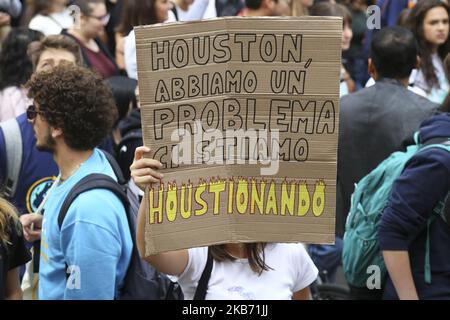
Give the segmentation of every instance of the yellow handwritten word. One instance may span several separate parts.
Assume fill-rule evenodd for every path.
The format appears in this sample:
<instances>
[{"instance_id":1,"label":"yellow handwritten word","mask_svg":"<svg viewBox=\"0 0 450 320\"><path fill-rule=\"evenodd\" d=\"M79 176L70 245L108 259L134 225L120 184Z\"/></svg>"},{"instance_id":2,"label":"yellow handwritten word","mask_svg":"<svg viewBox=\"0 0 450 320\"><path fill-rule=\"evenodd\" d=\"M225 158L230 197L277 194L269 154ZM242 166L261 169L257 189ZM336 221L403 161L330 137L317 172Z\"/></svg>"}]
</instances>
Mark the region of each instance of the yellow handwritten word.
<instances>
[{"instance_id":1,"label":"yellow handwritten word","mask_svg":"<svg viewBox=\"0 0 450 320\"><path fill-rule=\"evenodd\" d=\"M324 180L318 180L313 187L309 189L306 180L296 180L277 182L275 180L267 181L263 179L247 178L236 179L201 181L195 186L191 183L179 186L174 183L160 186L159 189L150 189L149 194L148 206L149 212L149 224L168 222L173 222L179 219L192 219L199 216L208 215L217 216L221 214L235 214L244 215L249 214L272 215L304 217L310 212L315 217L321 216L325 210L325 196L326 186Z\"/></svg>"}]
</instances>

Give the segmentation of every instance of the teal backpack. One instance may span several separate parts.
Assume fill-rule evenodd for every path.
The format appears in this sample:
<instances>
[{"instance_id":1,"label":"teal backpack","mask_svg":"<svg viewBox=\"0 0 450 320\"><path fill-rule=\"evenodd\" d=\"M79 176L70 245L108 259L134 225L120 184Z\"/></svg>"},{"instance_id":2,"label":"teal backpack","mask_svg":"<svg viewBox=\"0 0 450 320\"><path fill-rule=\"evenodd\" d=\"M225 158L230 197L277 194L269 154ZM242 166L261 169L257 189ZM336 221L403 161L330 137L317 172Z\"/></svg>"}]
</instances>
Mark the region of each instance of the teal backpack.
<instances>
[{"instance_id":1,"label":"teal backpack","mask_svg":"<svg viewBox=\"0 0 450 320\"><path fill-rule=\"evenodd\" d=\"M430 148L441 148L450 152L450 139L439 138L437 142L435 139L422 146L418 141L418 131L414 136L415 144L408 146L406 152L394 152L358 183L352 196L350 211L346 221L342 259L343 269L348 283L356 287L365 288L369 276L368 271L369 266L379 266L381 273L381 280L385 279L387 271L379 245L378 236L378 227L383 211L387 204L394 182L401 174L408 160L418 152ZM425 259L425 283L431 283L431 275L429 259L429 236L427 236ZM445 198L434 208L435 214L428 221L428 227L438 215L442 215Z\"/></svg>"}]
</instances>

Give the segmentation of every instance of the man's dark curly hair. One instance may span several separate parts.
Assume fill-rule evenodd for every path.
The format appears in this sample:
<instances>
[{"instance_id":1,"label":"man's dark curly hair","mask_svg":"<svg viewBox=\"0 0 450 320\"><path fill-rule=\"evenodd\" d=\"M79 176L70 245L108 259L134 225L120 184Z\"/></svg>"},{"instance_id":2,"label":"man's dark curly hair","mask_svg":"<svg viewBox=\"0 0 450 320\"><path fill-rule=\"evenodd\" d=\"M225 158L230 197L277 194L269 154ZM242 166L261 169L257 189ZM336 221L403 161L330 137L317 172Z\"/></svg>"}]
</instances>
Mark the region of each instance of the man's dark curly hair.
<instances>
[{"instance_id":1,"label":"man's dark curly hair","mask_svg":"<svg viewBox=\"0 0 450 320\"><path fill-rule=\"evenodd\" d=\"M29 97L34 99L38 104L41 115L50 125L63 131L65 143L72 149L83 151L89 150L99 145L110 132L118 116L112 92L102 78L86 68L70 64L63 63L49 70L37 73L27 82L26 87L29 91Z\"/></svg>"}]
</instances>

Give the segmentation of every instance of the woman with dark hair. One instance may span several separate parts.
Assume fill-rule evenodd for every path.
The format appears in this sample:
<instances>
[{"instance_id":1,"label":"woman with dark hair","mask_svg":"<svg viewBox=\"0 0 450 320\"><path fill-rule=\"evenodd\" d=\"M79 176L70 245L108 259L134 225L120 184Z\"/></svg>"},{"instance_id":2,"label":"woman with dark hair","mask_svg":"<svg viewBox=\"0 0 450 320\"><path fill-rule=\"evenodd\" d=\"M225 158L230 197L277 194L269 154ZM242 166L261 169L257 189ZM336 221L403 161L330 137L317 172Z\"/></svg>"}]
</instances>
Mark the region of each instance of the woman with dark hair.
<instances>
[{"instance_id":1,"label":"woman with dark hair","mask_svg":"<svg viewBox=\"0 0 450 320\"><path fill-rule=\"evenodd\" d=\"M124 39L124 60L128 76L134 79L137 79L137 65L136 58L135 35L133 30L132 32L133 27L140 25L147 25L165 22L169 16L169 10L172 10L173 4L168 0L128 0L129 6L126 10L125 8L123 18L118 30L119 34L127 35ZM129 10L129 14L126 14L127 10Z\"/></svg>"},{"instance_id":2,"label":"woman with dark hair","mask_svg":"<svg viewBox=\"0 0 450 320\"><path fill-rule=\"evenodd\" d=\"M347 8L342 5L334 3L326 2L321 2L316 4L311 8L310 13L311 16L335 16L343 18L343 26L342 41L341 45L342 51L346 51L350 48L351 40L353 35L352 28L352 18L351 14ZM340 80L340 96L342 96L355 91L356 89L355 83L347 70L346 62L344 60L341 67Z\"/></svg>"},{"instance_id":3,"label":"woman with dark hair","mask_svg":"<svg viewBox=\"0 0 450 320\"><path fill-rule=\"evenodd\" d=\"M59 34L64 29L70 28L73 25L74 21L67 9L68 0L28 0L27 3L25 18L25 25L28 25L30 29L41 31L45 36Z\"/></svg>"},{"instance_id":4,"label":"woman with dark hair","mask_svg":"<svg viewBox=\"0 0 450 320\"><path fill-rule=\"evenodd\" d=\"M447 94L449 87L449 83L446 79L442 61L450 51L449 30L449 25L450 9L446 4L439 0L424 0L418 2L413 8L409 14L407 24L414 34L418 42L420 59L421 59L420 69L412 73L410 80L414 86L419 88L425 92L428 99L439 104L443 102Z\"/></svg>"},{"instance_id":5,"label":"woman with dark hair","mask_svg":"<svg viewBox=\"0 0 450 320\"><path fill-rule=\"evenodd\" d=\"M190 300L194 298L197 287L210 255L213 264L204 299L209 300L305 300L310 299L309 285L317 278L318 271L302 244L298 243L227 243L160 253L152 255L145 255L145 227L147 215L145 208L145 201L143 201L139 210L137 233L137 246L142 257L151 264L159 271L169 275L175 276L182 289L186 300ZM136 149L134 162L131 167L131 175L135 184L142 190L161 181L162 176L157 170L163 166L159 161L142 157L151 150L146 147L140 147Z\"/></svg>"},{"instance_id":6,"label":"woman with dark hair","mask_svg":"<svg viewBox=\"0 0 450 320\"><path fill-rule=\"evenodd\" d=\"M110 17L106 8L105 0L76 0L73 4L79 7L81 13L79 26L75 26L67 30L63 30L62 34L70 36L77 41L81 49L84 61L88 67L96 71L105 79L110 77L119 75L119 69L114 58L105 44L99 38L104 34L105 29Z\"/></svg>"},{"instance_id":7,"label":"woman with dark hair","mask_svg":"<svg viewBox=\"0 0 450 320\"><path fill-rule=\"evenodd\" d=\"M11 31L3 44L3 49L0 54L0 122L16 117L25 112L30 102L27 97L26 92L21 86L28 80L32 73L32 63L27 55L27 49L29 44L34 41L39 40L44 36L40 32L24 28L18 28Z\"/></svg>"},{"instance_id":8,"label":"woman with dark hair","mask_svg":"<svg viewBox=\"0 0 450 320\"><path fill-rule=\"evenodd\" d=\"M21 300L22 298L22 292L19 279L19 267L31 260L30 253L26 247L22 232L22 226L19 221L17 213L14 207L5 200L0 197L0 300L8 299Z\"/></svg>"},{"instance_id":9,"label":"woman with dark hair","mask_svg":"<svg viewBox=\"0 0 450 320\"><path fill-rule=\"evenodd\" d=\"M116 61L121 69L125 69L124 46L124 38L132 31L134 26L147 25L163 22L168 19L168 9L165 7L170 6L169 2L166 6L165 3L169 1L139 0L128 0L123 3L123 8L120 23L116 29L115 37L116 43Z\"/></svg>"}]
</instances>

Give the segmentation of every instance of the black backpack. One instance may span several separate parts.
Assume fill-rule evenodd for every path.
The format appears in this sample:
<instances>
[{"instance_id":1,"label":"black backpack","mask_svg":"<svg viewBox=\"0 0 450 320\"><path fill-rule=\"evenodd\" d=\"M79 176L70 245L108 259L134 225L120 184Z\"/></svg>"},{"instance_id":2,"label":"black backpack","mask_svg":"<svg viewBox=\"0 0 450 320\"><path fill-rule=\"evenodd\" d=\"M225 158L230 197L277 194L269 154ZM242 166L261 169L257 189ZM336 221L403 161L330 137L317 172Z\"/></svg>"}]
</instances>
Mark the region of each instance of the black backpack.
<instances>
[{"instance_id":1,"label":"black backpack","mask_svg":"<svg viewBox=\"0 0 450 320\"><path fill-rule=\"evenodd\" d=\"M106 189L114 193L122 202L126 210L128 222L133 243L132 255L128 269L125 278L123 287L117 299L126 300L183 300L184 296L178 283L172 282L166 275L159 272L148 263L140 258L136 245L136 224L139 205L139 197L129 189L120 169L114 158L109 154L104 152L118 180L117 182L107 175L94 173L87 176L80 180L70 191L63 203L58 218L58 224L60 228L71 204L81 193L94 189Z\"/></svg>"}]
</instances>

